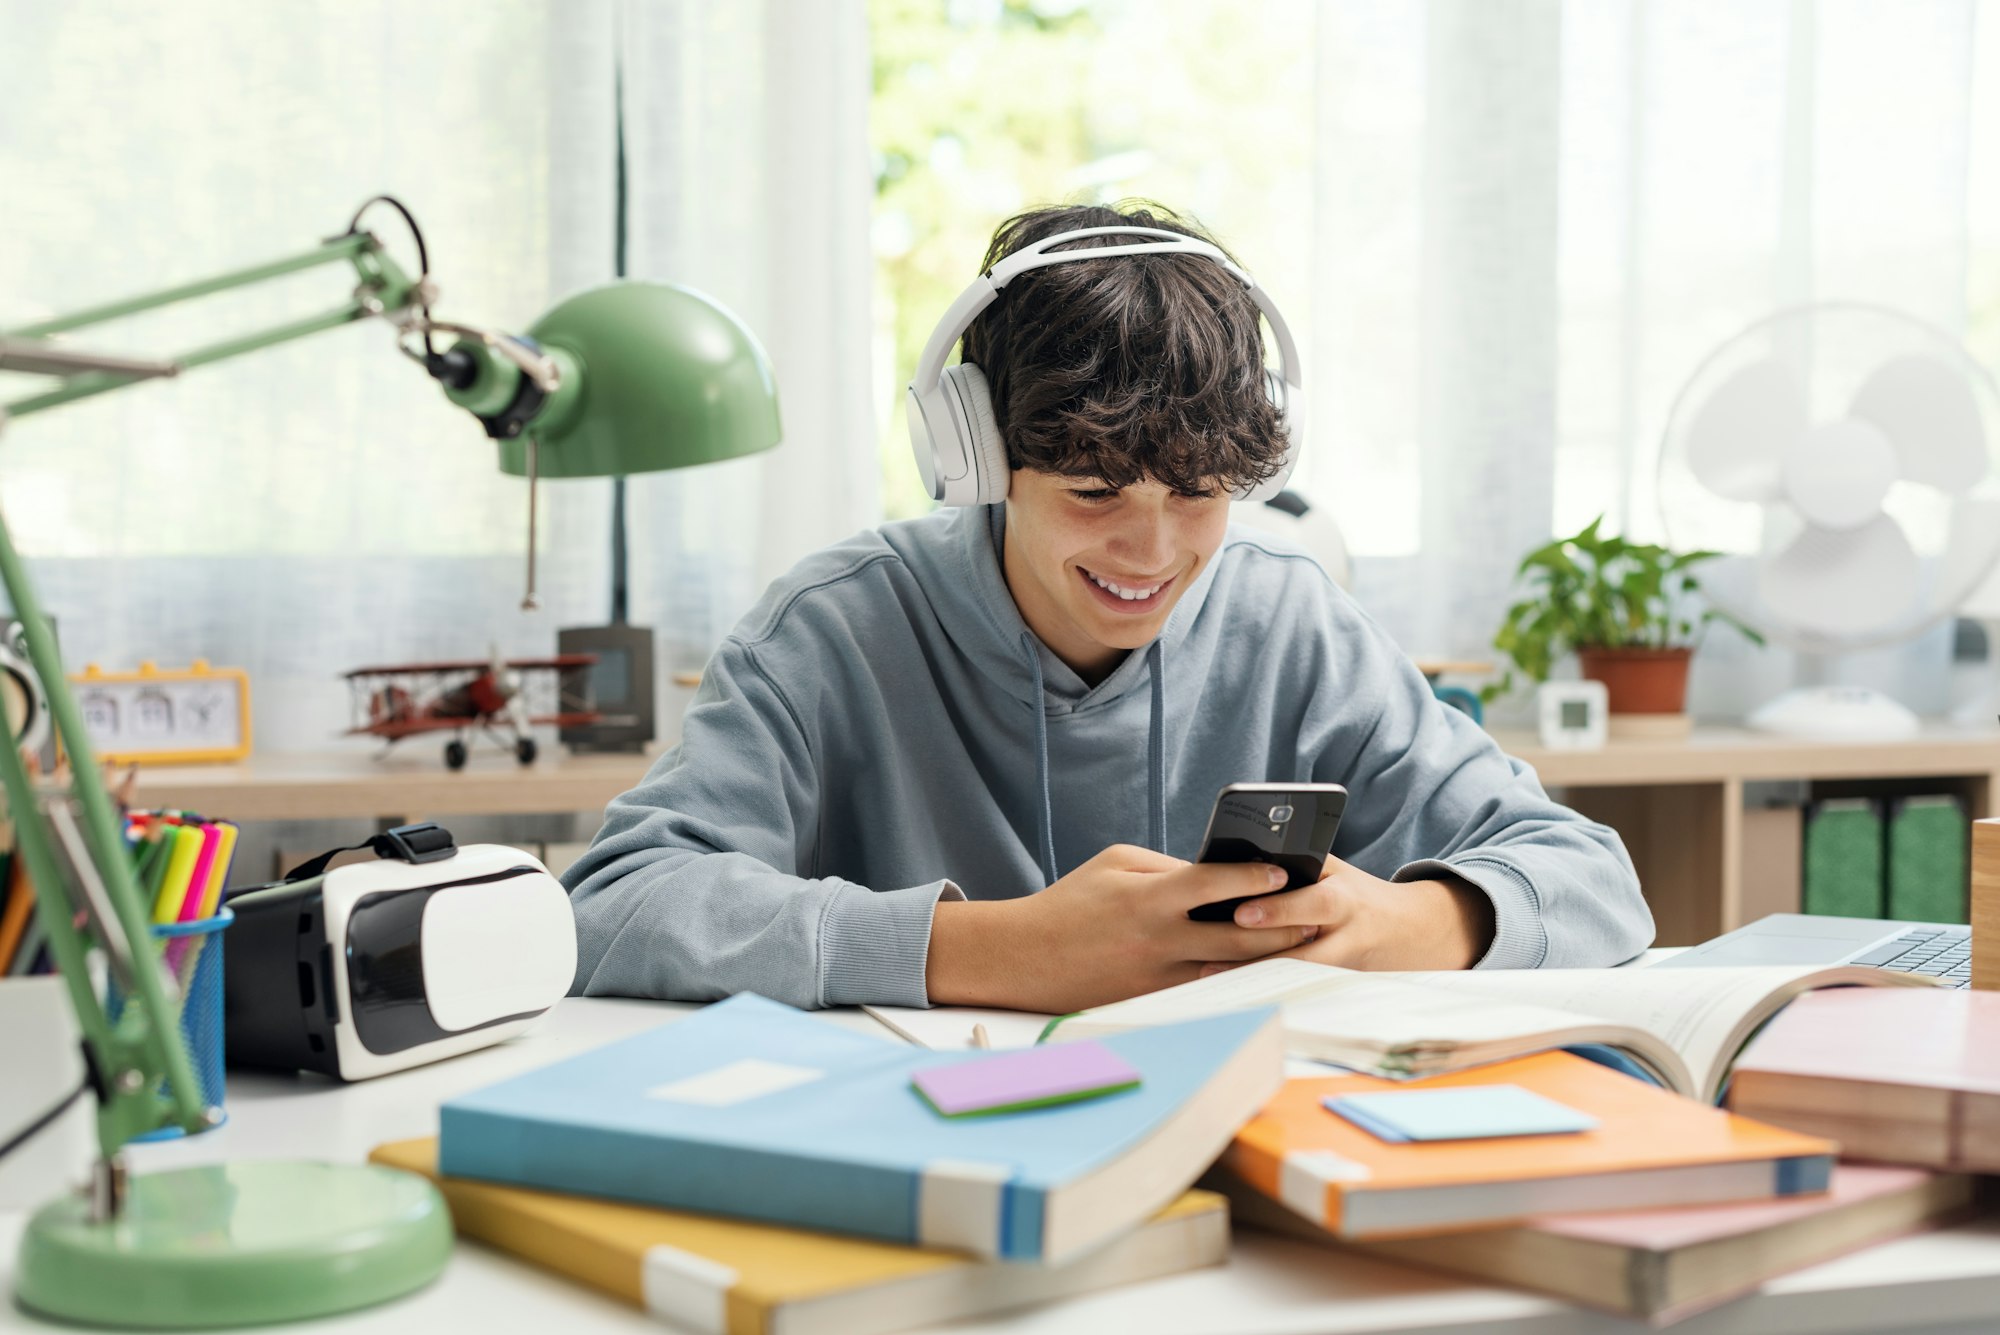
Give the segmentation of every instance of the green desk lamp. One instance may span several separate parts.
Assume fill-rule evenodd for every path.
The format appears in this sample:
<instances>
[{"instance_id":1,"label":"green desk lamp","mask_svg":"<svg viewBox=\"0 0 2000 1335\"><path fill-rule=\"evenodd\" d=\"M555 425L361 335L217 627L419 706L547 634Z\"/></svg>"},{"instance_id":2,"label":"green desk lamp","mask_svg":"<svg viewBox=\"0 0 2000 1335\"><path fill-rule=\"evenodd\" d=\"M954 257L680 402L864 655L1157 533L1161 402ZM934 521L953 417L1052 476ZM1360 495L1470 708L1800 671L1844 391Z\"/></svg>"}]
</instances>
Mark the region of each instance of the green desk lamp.
<instances>
[{"instance_id":1,"label":"green desk lamp","mask_svg":"<svg viewBox=\"0 0 2000 1335\"><path fill-rule=\"evenodd\" d=\"M369 1165L255 1161L126 1176L120 1148L136 1136L168 1125L199 1132L219 1116L204 1104L179 1031L176 986L159 964L114 810L23 564L0 520L0 572L53 725L72 759L67 784L31 775L12 738L0 739L0 779L43 924L82 1031L88 1090L96 1095L98 1156L87 1191L44 1205L25 1228L16 1269L16 1294L25 1307L74 1322L150 1328L201 1328L302 1319L365 1306L411 1291L435 1277L450 1253L451 1225L441 1198L425 1180ZM0 368L56 378L47 391L0 405L0 423L364 319L383 318L396 328L398 341L498 443L500 469L530 479L528 592L523 606L534 606L534 479L623 475L692 465L768 450L781 440L773 377L757 340L730 312L684 287L628 282L586 291L556 306L522 337L432 319L435 291L420 231L401 203L372 199L342 233L304 254L0 334ZM87 354L48 341L52 336L335 262L351 265L360 279L350 301L334 310L154 362ZM412 281L359 220L378 201L397 208L415 235L421 273ZM90 980L93 951L128 1000L114 1022Z\"/></svg>"}]
</instances>

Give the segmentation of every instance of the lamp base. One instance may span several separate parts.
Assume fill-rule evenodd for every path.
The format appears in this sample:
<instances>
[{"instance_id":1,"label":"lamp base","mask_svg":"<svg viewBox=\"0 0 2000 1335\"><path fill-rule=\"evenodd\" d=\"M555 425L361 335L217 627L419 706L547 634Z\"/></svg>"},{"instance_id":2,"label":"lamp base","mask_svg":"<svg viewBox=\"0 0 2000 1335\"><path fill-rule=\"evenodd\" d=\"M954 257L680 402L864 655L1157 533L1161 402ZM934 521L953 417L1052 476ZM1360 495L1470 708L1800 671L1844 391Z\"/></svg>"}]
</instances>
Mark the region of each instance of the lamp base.
<instances>
[{"instance_id":1,"label":"lamp base","mask_svg":"<svg viewBox=\"0 0 2000 1335\"><path fill-rule=\"evenodd\" d=\"M109 1224L92 1222L89 1201L79 1194L61 1198L36 1211L23 1234L15 1277L20 1304L44 1315L78 1323L157 1329L210 1328L298 1320L366 1307L417 1290L441 1272L453 1246L450 1215L436 1188L418 1176L370 1165L251 1161L131 1176L123 1213Z\"/></svg>"}]
</instances>

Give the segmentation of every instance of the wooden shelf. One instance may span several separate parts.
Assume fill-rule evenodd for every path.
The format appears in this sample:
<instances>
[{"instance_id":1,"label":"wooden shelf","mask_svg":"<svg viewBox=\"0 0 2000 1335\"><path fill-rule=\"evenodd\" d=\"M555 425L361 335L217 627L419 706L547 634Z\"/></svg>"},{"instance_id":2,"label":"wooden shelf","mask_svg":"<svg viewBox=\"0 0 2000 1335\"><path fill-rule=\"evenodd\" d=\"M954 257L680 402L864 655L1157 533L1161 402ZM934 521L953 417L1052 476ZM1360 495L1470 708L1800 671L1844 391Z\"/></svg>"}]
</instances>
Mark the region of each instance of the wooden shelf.
<instances>
[{"instance_id":1,"label":"wooden shelf","mask_svg":"<svg viewBox=\"0 0 2000 1335\"><path fill-rule=\"evenodd\" d=\"M1618 830L1631 854L1656 919L1658 945L1689 945L1768 913L1797 910L1796 848L1797 818L1744 810L1744 784L1754 782L1936 779L1942 788L1962 794L1973 819L1995 815L1994 796L2000 792L2000 729L1933 728L1914 739L1885 743L1824 743L1775 738L1736 728L1711 727L1673 741L1616 740L1598 751L1549 751L1525 731L1495 733L1502 747L1534 768L1544 786L1583 813ZM638 783L657 754L570 756L557 749L533 766L519 767L506 755L476 753L466 769L450 773L429 752L388 755L359 748L336 752L260 755L236 764L142 768L134 797L139 804L210 812L238 821L363 818L385 825L455 815L595 812Z\"/></svg>"},{"instance_id":2,"label":"wooden shelf","mask_svg":"<svg viewBox=\"0 0 2000 1335\"><path fill-rule=\"evenodd\" d=\"M1773 912L1799 912L1798 861L1799 822L1795 811L1745 811L1744 784L1765 781L1886 781L1928 779L1963 797L1974 820L1994 814L1994 795L2000 791L2000 728L1963 729L1937 725L1912 738L1891 742L1818 742L1776 737L1739 728L1708 727L1680 740L1615 740L1597 751L1546 750L1531 733L1497 731L1502 748L1533 767L1544 786L1575 809L1618 830L1631 854L1656 922L1658 945L1691 945Z\"/></svg>"},{"instance_id":3,"label":"wooden shelf","mask_svg":"<svg viewBox=\"0 0 2000 1335\"><path fill-rule=\"evenodd\" d=\"M235 821L366 818L391 824L450 815L596 811L636 784L650 766L654 754L569 755L551 747L553 754L524 767L502 752L476 753L462 771L446 770L432 751L379 758L368 750L260 755L232 764L141 767L132 800L139 806L176 808L209 813Z\"/></svg>"},{"instance_id":4,"label":"wooden shelf","mask_svg":"<svg viewBox=\"0 0 2000 1335\"><path fill-rule=\"evenodd\" d=\"M1615 740L1597 751L1547 750L1529 732L1500 730L1493 734L1505 750L1534 767L1546 786L1702 783L1769 780L1922 777L2000 773L2000 728L1960 729L1938 726L1910 739L1888 742L1819 742L1774 737L1740 728L1706 727L1681 740Z\"/></svg>"}]
</instances>

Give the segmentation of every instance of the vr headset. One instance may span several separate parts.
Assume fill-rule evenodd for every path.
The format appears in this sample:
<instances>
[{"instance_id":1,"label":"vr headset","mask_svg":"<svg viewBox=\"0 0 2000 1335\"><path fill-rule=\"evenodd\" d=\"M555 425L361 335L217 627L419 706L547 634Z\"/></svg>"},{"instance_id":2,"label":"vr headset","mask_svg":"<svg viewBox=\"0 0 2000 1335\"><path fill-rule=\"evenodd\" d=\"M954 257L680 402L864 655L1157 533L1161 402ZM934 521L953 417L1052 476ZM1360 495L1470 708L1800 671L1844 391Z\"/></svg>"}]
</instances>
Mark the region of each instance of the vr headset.
<instances>
[{"instance_id":1,"label":"vr headset","mask_svg":"<svg viewBox=\"0 0 2000 1335\"><path fill-rule=\"evenodd\" d=\"M428 824L399 827L368 841L379 860L326 869L338 848L311 860L277 883L237 893L227 901L236 918L228 934L224 990L226 1062L231 1066L320 1072L344 1080L365 1079L477 1049L516 1035L569 991L576 967L575 931L568 895L535 857L499 844L456 847L448 830Z\"/></svg>"}]
</instances>

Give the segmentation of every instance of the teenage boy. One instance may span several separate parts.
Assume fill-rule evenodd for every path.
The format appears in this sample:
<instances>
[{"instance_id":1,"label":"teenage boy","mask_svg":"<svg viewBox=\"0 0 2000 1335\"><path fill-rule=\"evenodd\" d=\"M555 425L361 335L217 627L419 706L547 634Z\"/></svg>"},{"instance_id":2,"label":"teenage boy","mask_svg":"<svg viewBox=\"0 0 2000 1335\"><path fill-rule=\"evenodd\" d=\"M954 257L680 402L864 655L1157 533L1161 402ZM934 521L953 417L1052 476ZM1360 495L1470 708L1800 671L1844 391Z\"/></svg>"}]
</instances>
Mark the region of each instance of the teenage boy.
<instances>
[{"instance_id":1,"label":"teenage boy","mask_svg":"<svg viewBox=\"0 0 2000 1335\"><path fill-rule=\"evenodd\" d=\"M1406 656L1304 555L1228 524L1232 493L1270 480L1286 467L1286 422L1266 380L1257 306L1228 267L1200 255L1124 254L1054 263L1014 277L964 333L964 360L982 367L1008 470L1005 500L886 525L809 557L770 589L709 662L677 746L608 809L602 832L568 874L580 942L575 992L705 1000L750 990L800 1006L968 1004L1067 1013L1275 954L1378 970L1612 965L1649 944L1653 924L1618 836L1555 803L1466 716L1437 702ZM1219 788L1247 781L1338 781L1350 791L1334 854L1317 885L1271 895L1284 874L1259 864L1189 864ZM998 229L985 263L1079 228L1143 226L1202 236L1167 211L1066 207L1024 213ZM1191 922L1194 905L1246 895L1232 922ZM1077 238L1051 250L1133 242L1116 234Z\"/></svg>"}]
</instances>

